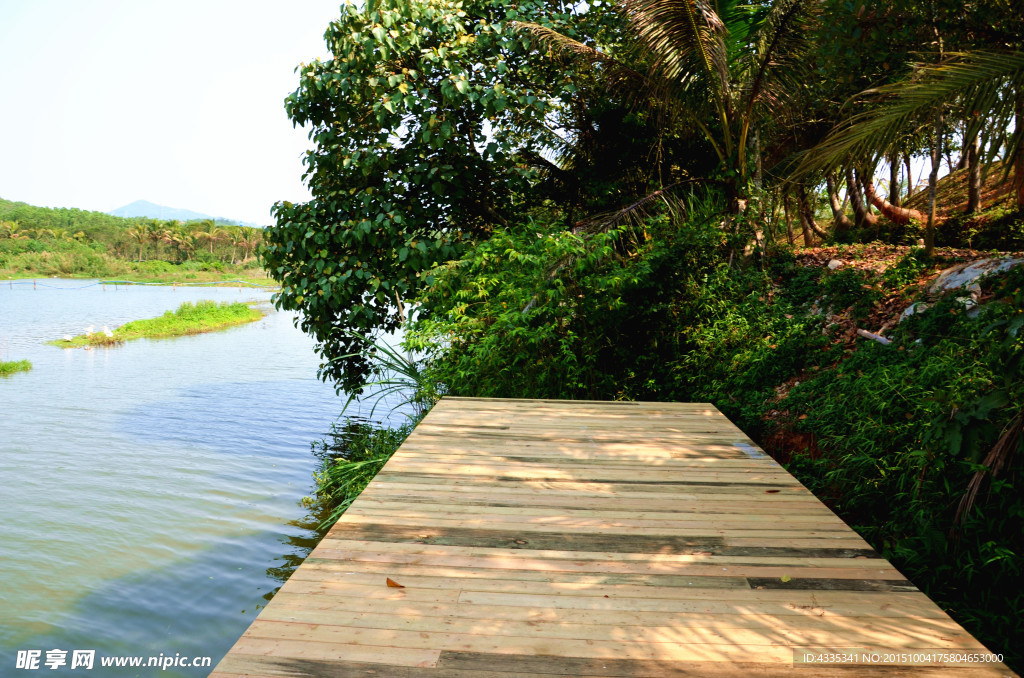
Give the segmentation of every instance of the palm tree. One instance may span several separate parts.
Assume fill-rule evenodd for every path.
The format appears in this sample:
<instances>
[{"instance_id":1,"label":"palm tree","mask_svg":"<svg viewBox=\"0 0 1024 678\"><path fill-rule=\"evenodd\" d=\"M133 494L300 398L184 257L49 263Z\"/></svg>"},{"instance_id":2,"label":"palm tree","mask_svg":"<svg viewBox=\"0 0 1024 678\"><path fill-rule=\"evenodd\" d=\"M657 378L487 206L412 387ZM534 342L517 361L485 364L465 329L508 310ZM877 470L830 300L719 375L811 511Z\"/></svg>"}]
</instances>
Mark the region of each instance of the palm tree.
<instances>
[{"instance_id":1,"label":"palm tree","mask_svg":"<svg viewBox=\"0 0 1024 678\"><path fill-rule=\"evenodd\" d=\"M149 230L146 224L142 222L138 222L137 224L126 231L126 235L134 241L138 243L138 261L141 262L143 257L143 245L150 240L150 235Z\"/></svg>"},{"instance_id":2,"label":"palm tree","mask_svg":"<svg viewBox=\"0 0 1024 678\"><path fill-rule=\"evenodd\" d=\"M226 227L226 239L231 245L231 263L232 265L236 263L236 257L237 247L244 242L245 235L243 229L236 225Z\"/></svg>"},{"instance_id":3,"label":"palm tree","mask_svg":"<svg viewBox=\"0 0 1024 678\"><path fill-rule=\"evenodd\" d=\"M164 234L164 241L174 246L178 252L178 261L186 260L190 260L193 252L195 251L195 238L186 226L179 221L174 221Z\"/></svg>"},{"instance_id":4,"label":"palm tree","mask_svg":"<svg viewBox=\"0 0 1024 678\"><path fill-rule=\"evenodd\" d=\"M745 209L751 182L751 153L759 153L755 142L760 122L785 106L788 91L799 86L799 56L804 50L820 4L806 0L783 0L759 7L733 0L714 3L698 0L624 0L623 10L639 46L651 65L634 69L592 47L535 24L519 23L520 27L529 30L554 51L586 60L600 67L633 91L634 100L646 100L697 128L713 148L722 171L731 213L740 215Z\"/></svg>"},{"instance_id":5,"label":"palm tree","mask_svg":"<svg viewBox=\"0 0 1024 678\"><path fill-rule=\"evenodd\" d=\"M805 153L795 172L799 176L897 152L908 131L930 127L938 109L957 101L968 114L964 139L976 139L985 124L989 124L1006 138L1007 151L1004 160L1004 181L1009 177L1012 168L1017 207L1024 210L1024 75L1024 52L1016 51L1001 52L977 50L950 55L940 63L917 66L909 77L901 81L865 92L859 96L876 98L880 104L854 116L836 128L819 144ZM934 229L934 197L936 174L933 170L929 180L931 198L925 242L932 244ZM1015 132L1007 133L1012 119Z\"/></svg>"},{"instance_id":6,"label":"palm tree","mask_svg":"<svg viewBox=\"0 0 1024 678\"><path fill-rule=\"evenodd\" d=\"M208 243L210 253L213 254L215 244L226 239L227 233L225 230L216 226L213 220L208 219L200 222L206 230L195 230L193 234L197 242L204 242Z\"/></svg>"},{"instance_id":7,"label":"palm tree","mask_svg":"<svg viewBox=\"0 0 1024 678\"><path fill-rule=\"evenodd\" d=\"M251 252L258 248L262 240L262 230L257 228L244 227L244 235L241 242L244 251L243 258L243 263L248 259Z\"/></svg>"},{"instance_id":8,"label":"palm tree","mask_svg":"<svg viewBox=\"0 0 1024 678\"><path fill-rule=\"evenodd\" d=\"M11 239L27 239L31 237L32 231L33 230L25 228L18 223L9 221L0 221L0 228L4 237Z\"/></svg>"},{"instance_id":9,"label":"palm tree","mask_svg":"<svg viewBox=\"0 0 1024 678\"><path fill-rule=\"evenodd\" d=\"M163 222L156 220L150 220L148 223L148 232L150 241L155 245L156 251L156 258L159 260L163 258L161 250L161 245L168 242L167 235L168 232Z\"/></svg>"}]
</instances>

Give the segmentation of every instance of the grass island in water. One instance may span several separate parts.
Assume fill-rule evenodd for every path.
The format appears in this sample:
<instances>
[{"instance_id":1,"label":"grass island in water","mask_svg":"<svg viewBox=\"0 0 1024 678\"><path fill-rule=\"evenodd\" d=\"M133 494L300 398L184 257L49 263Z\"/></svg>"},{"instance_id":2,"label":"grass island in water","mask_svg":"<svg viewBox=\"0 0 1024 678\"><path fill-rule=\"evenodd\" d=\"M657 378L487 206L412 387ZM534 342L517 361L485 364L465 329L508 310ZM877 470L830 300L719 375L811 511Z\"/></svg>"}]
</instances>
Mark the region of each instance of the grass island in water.
<instances>
[{"instance_id":1,"label":"grass island in water","mask_svg":"<svg viewBox=\"0 0 1024 678\"><path fill-rule=\"evenodd\" d=\"M31 370L32 366L29 360L22 360L18 361L0 361L0 376L7 376L18 372Z\"/></svg>"},{"instance_id":2,"label":"grass island in water","mask_svg":"<svg viewBox=\"0 0 1024 678\"><path fill-rule=\"evenodd\" d=\"M91 329L86 333L75 337L56 340L49 343L59 347L68 348L91 346L108 346L139 338L166 338L215 331L258 320L263 317L263 313L244 303L217 303L213 301L200 301L195 303L185 302L175 311L168 311L156 318L133 321L113 330L104 327L98 331Z\"/></svg>"}]
</instances>

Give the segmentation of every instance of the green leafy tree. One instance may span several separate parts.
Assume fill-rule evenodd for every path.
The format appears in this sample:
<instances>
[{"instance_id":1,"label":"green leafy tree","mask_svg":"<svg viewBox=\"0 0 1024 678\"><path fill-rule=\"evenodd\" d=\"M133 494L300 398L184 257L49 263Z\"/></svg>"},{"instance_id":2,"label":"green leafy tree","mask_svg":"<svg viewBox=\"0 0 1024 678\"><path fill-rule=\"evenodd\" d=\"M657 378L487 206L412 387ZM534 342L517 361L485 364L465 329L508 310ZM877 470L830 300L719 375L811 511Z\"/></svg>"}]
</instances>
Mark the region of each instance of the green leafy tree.
<instances>
[{"instance_id":1,"label":"green leafy tree","mask_svg":"<svg viewBox=\"0 0 1024 678\"><path fill-rule=\"evenodd\" d=\"M460 2L449 0L385 0L365 10L347 4L324 36L334 57L300 66L300 87L286 99L286 110L295 124L308 125L317 148L306 156L308 182L314 199L305 204L279 203L274 208L277 225L267 230L262 256L269 271L282 283L277 306L302 311L302 328L314 336L324 359L320 374L348 390L360 388L368 372L367 345L357 337L379 330L393 331L404 321L406 301L421 289L431 266L458 257L468 243L487 236L496 226L507 227L533 200L527 189L536 172L529 161L554 144L548 116L554 115L561 95L571 96L573 85L550 63L529 57L533 44L529 37L509 28L508 21L545 17L552 13L548 3ZM563 9L547 22L566 29L578 10Z\"/></svg>"}]
</instances>

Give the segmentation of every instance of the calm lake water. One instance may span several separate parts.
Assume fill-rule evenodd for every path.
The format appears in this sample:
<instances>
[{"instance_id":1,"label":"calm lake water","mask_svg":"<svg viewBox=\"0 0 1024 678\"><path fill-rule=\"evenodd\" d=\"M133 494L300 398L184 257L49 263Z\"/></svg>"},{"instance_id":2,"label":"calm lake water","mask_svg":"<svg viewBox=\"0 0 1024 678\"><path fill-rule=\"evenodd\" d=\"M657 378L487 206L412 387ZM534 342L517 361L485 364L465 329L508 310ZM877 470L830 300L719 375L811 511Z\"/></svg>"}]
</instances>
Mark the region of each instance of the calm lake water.
<instances>
[{"instance_id":1,"label":"calm lake water","mask_svg":"<svg viewBox=\"0 0 1024 678\"><path fill-rule=\"evenodd\" d=\"M100 668L101 656L210 656L214 667L313 543L315 522L297 502L311 491L315 461L309 445L328 431L345 402L315 377L319 361L310 339L293 326L293 315L272 311L269 292L250 289L89 286L92 281L50 280L34 289L30 282L0 283L0 360L31 360L33 370L0 379L0 667L0 676L33 674L15 670L17 650L53 650L96 650L94 671L39 668L46 674L202 676L210 669ZM45 341L161 314L185 301L202 300L259 301L268 315L261 321L221 332L164 340L138 340L105 350L58 349Z\"/></svg>"}]
</instances>

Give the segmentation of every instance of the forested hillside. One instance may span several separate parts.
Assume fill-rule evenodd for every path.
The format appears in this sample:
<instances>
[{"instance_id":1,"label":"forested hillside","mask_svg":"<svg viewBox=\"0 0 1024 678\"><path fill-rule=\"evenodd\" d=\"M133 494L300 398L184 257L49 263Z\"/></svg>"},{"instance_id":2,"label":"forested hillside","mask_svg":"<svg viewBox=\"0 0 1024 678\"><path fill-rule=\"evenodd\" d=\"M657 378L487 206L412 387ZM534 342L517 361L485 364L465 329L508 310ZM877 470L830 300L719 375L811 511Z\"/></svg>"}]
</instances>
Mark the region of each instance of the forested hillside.
<instances>
[{"instance_id":1,"label":"forested hillside","mask_svg":"<svg viewBox=\"0 0 1024 678\"><path fill-rule=\"evenodd\" d=\"M7 277L81 276L92 277L129 276L145 279L207 279L214 274L262 275L255 254L262 241L262 229L216 223L211 220L185 222L116 217L104 213L65 208L45 208L0 199L0 275Z\"/></svg>"},{"instance_id":2,"label":"forested hillside","mask_svg":"<svg viewBox=\"0 0 1024 678\"><path fill-rule=\"evenodd\" d=\"M404 326L408 343L426 357L419 382L440 393L490 396L711 401L757 439L971 631L1021 670L1024 575L1021 483L1023 272L1013 267L954 290L929 288L941 269L1024 246L1024 17L1011 2L858 3L787 0L749 4L632 0L584 4L383 0L363 8L348 4L324 35L334 58L300 65L298 88L285 101L294 122L309 125L317 149L307 158L311 203L278 203L263 256L283 287L278 304L303 311L303 327L319 341L324 377L354 391L381 371L368 334Z\"/></svg>"}]
</instances>

